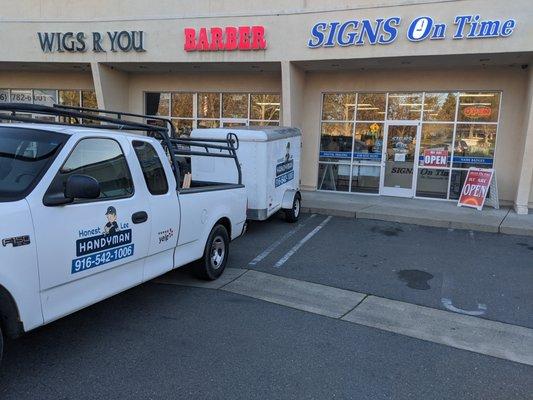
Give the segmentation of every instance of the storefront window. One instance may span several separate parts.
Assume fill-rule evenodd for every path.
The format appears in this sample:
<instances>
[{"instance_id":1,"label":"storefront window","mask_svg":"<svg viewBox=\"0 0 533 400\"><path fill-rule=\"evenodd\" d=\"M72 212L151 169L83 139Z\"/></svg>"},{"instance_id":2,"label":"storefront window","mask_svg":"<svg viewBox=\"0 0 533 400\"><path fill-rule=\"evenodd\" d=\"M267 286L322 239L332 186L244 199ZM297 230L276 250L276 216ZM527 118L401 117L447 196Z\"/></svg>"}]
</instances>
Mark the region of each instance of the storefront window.
<instances>
[{"instance_id":1,"label":"storefront window","mask_svg":"<svg viewBox=\"0 0 533 400\"><path fill-rule=\"evenodd\" d=\"M238 93L222 93L222 118L248 118L248 94Z\"/></svg>"},{"instance_id":2,"label":"storefront window","mask_svg":"<svg viewBox=\"0 0 533 400\"><path fill-rule=\"evenodd\" d=\"M0 90L0 102L9 102L9 90Z\"/></svg>"},{"instance_id":3,"label":"storefront window","mask_svg":"<svg viewBox=\"0 0 533 400\"><path fill-rule=\"evenodd\" d=\"M450 160L452 153L452 145L454 128L453 124L440 124L424 123L422 127L419 158L419 166L438 167L446 167L450 165Z\"/></svg>"},{"instance_id":4,"label":"storefront window","mask_svg":"<svg viewBox=\"0 0 533 400\"><path fill-rule=\"evenodd\" d=\"M193 118L193 93L172 93L171 98L171 117Z\"/></svg>"},{"instance_id":5,"label":"storefront window","mask_svg":"<svg viewBox=\"0 0 533 400\"><path fill-rule=\"evenodd\" d=\"M323 103L322 120L348 121L354 119L355 111L356 95L353 93L329 93L323 95Z\"/></svg>"},{"instance_id":6,"label":"storefront window","mask_svg":"<svg viewBox=\"0 0 533 400\"><path fill-rule=\"evenodd\" d=\"M351 162L353 135L354 124L349 122L338 123L336 122L322 122L320 161L341 161L349 163Z\"/></svg>"},{"instance_id":7,"label":"storefront window","mask_svg":"<svg viewBox=\"0 0 533 400\"><path fill-rule=\"evenodd\" d=\"M380 161L382 152L383 140L383 123L363 123L357 122L355 129L355 137L353 149L354 155L354 161Z\"/></svg>"},{"instance_id":8,"label":"storefront window","mask_svg":"<svg viewBox=\"0 0 533 400\"><path fill-rule=\"evenodd\" d=\"M318 190L342 191L346 192L349 190L350 180L350 172L351 166L347 164L319 163L319 176L317 186Z\"/></svg>"},{"instance_id":9,"label":"storefront window","mask_svg":"<svg viewBox=\"0 0 533 400\"><path fill-rule=\"evenodd\" d=\"M385 115L386 93L358 93L357 112L356 116L357 120L362 121L382 121L385 119Z\"/></svg>"},{"instance_id":10,"label":"storefront window","mask_svg":"<svg viewBox=\"0 0 533 400\"><path fill-rule=\"evenodd\" d=\"M416 196L423 197L446 199L447 195L449 176L449 169L439 169L419 168L418 171L417 181Z\"/></svg>"},{"instance_id":11,"label":"storefront window","mask_svg":"<svg viewBox=\"0 0 533 400\"><path fill-rule=\"evenodd\" d=\"M388 95L388 108L387 119L392 120L416 120L420 118L422 107L422 93L392 93Z\"/></svg>"},{"instance_id":12,"label":"storefront window","mask_svg":"<svg viewBox=\"0 0 533 400\"><path fill-rule=\"evenodd\" d=\"M173 119L172 122L174 126L177 136L189 136L193 128L193 124L194 120L190 119Z\"/></svg>"},{"instance_id":13,"label":"storefront window","mask_svg":"<svg viewBox=\"0 0 533 400\"><path fill-rule=\"evenodd\" d=\"M463 92L459 94L459 106L458 121L471 122L497 122L498 118L500 99L500 93L494 92L489 93L485 92Z\"/></svg>"},{"instance_id":14,"label":"storefront window","mask_svg":"<svg viewBox=\"0 0 533 400\"><path fill-rule=\"evenodd\" d=\"M198 117L203 118L220 118L220 93L198 93Z\"/></svg>"},{"instance_id":15,"label":"storefront window","mask_svg":"<svg viewBox=\"0 0 533 400\"><path fill-rule=\"evenodd\" d=\"M279 126L279 121L262 121L250 120L249 122L249 126Z\"/></svg>"},{"instance_id":16,"label":"storefront window","mask_svg":"<svg viewBox=\"0 0 533 400\"><path fill-rule=\"evenodd\" d=\"M80 105L80 92L76 90L59 90L58 94L59 96L59 104L70 106L79 107Z\"/></svg>"},{"instance_id":17,"label":"storefront window","mask_svg":"<svg viewBox=\"0 0 533 400\"><path fill-rule=\"evenodd\" d=\"M408 195L409 191L416 197L423 197L456 200L469 167L493 168L494 156L501 92L420 92L415 93L328 93L323 95L318 185L318 190L329 190L372 193L393 189L407 190L398 195ZM355 96L356 103L355 114L350 107ZM385 135L389 140L384 143ZM402 121L418 121L408 123Z\"/></svg>"},{"instance_id":18,"label":"storefront window","mask_svg":"<svg viewBox=\"0 0 533 400\"><path fill-rule=\"evenodd\" d=\"M280 95L276 94L250 94L250 101L251 105L250 118L251 120L268 121L279 121L280 117ZM262 125L261 123L256 125Z\"/></svg>"},{"instance_id":19,"label":"storefront window","mask_svg":"<svg viewBox=\"0 0 533 400\"><path fill-rule=\"evenodd\" d=\"M423 121L438 121L453 122L455 119L457 93L426 93L424 99L424 106Z\"/></svg>"},{"instance_id":20,"label":"storefront window","mask_svg":"<svg viewBox=\"0 0 533 400\"><path fill-rule=\"evenodd\" d=\"M88 108L93 108L97 109L98 107L96 95L97 94L93 91L82 91L82 106Z\"/></svg>"},{"instance_id":21,"label":"storefront window","mask_svg":"<svg viewBox=\"0 0 533 400\"><path fill-rule=\"evenodd\" d=\"M220 127L220 121L218 120L198 120L197 123L197 127L200 128L216 128Z\"/></svg>"},{"instance_id":22,"label":"storefront window","mask_svg":"<svg viewBox=\"0 0 533 400\"><path fill-rule=\"evenodd\" d=\"M57 104L57 94L55 90L47 90L35 89L33 92L33 100L34 104L50 106L53 106L56 102Z\"/></svg>"},{"instance_id":23,"label":"storefront window","mask_svg":"<svg viewBox=\"0 0 533 400\"><path fill-rule=\"evenodd\" d=\"M491 168L493 164L495 142L496 140L496 130L497 126L494 124L457 124L456 130L453 163L453 168L467 168L472 167Z\"/></svg>"},{"instance_id":24,"label":"storefront window","mask_svg":"<svg viewBox=\"0 0 533 400\"><path fill-rule=\"evenodd\" d=\"M452 200L458 200L460 196L461 191L468 172L468 170L452 170L452 173L450 183L450 193L449 198Z\"/></svg>"},{"instance_id":25,"label":"storefront window","mask_svg":"<svg viewBox=\"0 0 533 400\"><path fill-rule=\"evenodd\" d=\"M280 108L280 95L274 93L270 94L256 93L225 93L207 92L201 93L179 92L147 92L145 95L146 115L159 115L170 118L178 135L188 135L193 128L209 128L225 126L269 125L274 126L279 126Z\"/></svg>"},{"instance_id":26,"label":"storefront window","mask_svg":"<svg viewBox=\"0 0 533 400\"><path fill-rule=\"evenodd\" d=\"M380 167L376 166L360 164L354 164L352 168L352 172L351 189L352 192L367 193L378 193L379 189L380 173Z\"/></svg>"},{"instance_id":27,"label":"storefront window","mask_svg":"<svg viewBox=\"0 0 533 400\"><path fill-rule=\"evenodd\" d=\"M31 103L32 101L32 91L30 90L11 90L11 92L10 101L14 103Z\"/></svg>"}]
</instances>

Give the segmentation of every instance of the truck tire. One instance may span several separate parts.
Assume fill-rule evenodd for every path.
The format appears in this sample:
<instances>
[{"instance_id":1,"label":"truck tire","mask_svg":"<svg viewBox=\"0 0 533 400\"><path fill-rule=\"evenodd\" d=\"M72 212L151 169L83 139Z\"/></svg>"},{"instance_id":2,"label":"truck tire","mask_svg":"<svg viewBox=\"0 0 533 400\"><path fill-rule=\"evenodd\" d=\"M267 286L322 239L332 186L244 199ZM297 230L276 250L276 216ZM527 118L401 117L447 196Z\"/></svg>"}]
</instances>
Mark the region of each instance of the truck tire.
<instances>
[{"instance_id":1,"label":"truck tire","mask_svg":"<svg viewBox=\"0 0 533 400\"><path fill-rule=\"evenodd\" d=\"M229 254L229 243L230 241L228 233L225 227L219 224L212 229L207 241L202 259L196 264L195 272L198 277L205 280L215 280L224 272Z\"/></svg>"},{"instance_id":2,"label":"truck tire","mask_svg":"<svg viewBox=\"0 0 533 400\"><path fill-rule=\"evenodd\" d=\"M286 209L284 210L285 214L285 220L288 222L293 223L298 221L300 215L301 205L301 196L299 192L296 192L296 193L293 200L293 204L291 209Z\"/></svg>"},{"instance_id":3,"label":"truck tire","mask_svg":"<svg viewBox=\"0 0 533 400\"><path fill-rule=\"evenodd\" d=\"M0 364L1 364L3 352L3 335L1 327L0 328Z\"/></svg>"}]
</instances>

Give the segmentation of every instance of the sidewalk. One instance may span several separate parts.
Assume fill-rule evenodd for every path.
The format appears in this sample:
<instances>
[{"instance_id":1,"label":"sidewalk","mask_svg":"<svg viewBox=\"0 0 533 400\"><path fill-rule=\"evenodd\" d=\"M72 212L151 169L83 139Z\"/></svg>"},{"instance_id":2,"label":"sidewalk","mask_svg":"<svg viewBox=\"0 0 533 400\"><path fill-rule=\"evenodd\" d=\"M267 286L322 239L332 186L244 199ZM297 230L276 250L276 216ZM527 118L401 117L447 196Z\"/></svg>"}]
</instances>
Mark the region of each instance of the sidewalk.
<instances>
[{"instance_id":1,"label":"sidewalk","mask_svg":"<svg viewBox=\"0 0 533 400\"><path fill-rule=\"evenodd\" d=\"M309 191L302 191L302 211L316 213L356 218L372 219L439 227L521 235L533 236L533 214L525 215L519 215L509 208L501 208L497 210L487 206L481 212L471 208L457 207L456 202L377 196Z\"/></svg>"}]
</instances>

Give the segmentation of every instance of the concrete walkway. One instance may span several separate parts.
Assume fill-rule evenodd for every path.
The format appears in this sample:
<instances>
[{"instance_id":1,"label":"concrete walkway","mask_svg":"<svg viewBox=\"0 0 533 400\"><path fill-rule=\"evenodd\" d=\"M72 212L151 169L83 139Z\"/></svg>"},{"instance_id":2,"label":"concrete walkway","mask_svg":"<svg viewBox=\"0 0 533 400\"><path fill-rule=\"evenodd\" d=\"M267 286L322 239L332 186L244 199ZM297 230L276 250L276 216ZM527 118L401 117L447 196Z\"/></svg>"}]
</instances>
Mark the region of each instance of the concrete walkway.
<instances>
[{"instance_id":1,"label":"concrete walkway","mask_svg":"<svg viewBox=\"0 0 533 400\"><path fill-rule=\"evenodd\" d=\"M245 269L226 268L224 274L216 281L208 282L197 280L189 276L187 271L174 270L154 280L155 283L189 286L222 290L324 316L420 339L427 341L529 365L533 365L533 329L436 309L367 294Z\"/></svg>"},{"instance_id":2,"label":"concrete walkway","mask_svg":"<svg viewBox=\"0 0 533 400\"><path fill-rule=\"evenodd\" d=\"M525 215L519 215L509 208L501 208L497 210L486 206L481 212L475 209L463 207L457 207L456 202L377 196L327 192L302 191L302 211L307 212L356 218L373 219L455 229L462 229L500 233L533 236L533 214Z\"/></svg>"}]
</instances>

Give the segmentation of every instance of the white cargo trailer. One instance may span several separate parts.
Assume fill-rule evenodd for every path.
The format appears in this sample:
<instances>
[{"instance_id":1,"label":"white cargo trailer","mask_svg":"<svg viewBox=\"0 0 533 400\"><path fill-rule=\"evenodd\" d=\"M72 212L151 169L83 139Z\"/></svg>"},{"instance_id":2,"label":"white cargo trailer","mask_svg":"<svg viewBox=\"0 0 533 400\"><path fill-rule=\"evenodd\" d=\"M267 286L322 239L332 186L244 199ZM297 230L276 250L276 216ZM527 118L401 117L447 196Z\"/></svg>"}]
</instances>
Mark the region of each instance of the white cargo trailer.
<instances>
[{"instance_id":1,"label":"white cargo trailer","mask_svg":"<svg viewBox=\"0 0 533 400\"><path fill-rule=\"evenodd\" d=\"M298 219L300 213L301 197L299 190L301 134L298 128L254 126L255 127L242 127L203 129L194 129L191 134L191 138L220 139L225 139L229 133L236 134L239 142L237 152L242 172L242 181L246 188L248 199L247 218L254 220L265 220L278 211L283 209L287 221L294 222ZM221 179L236 179L235 168L231 168L231 159L207 157L193 157L191 165L192 179L196 181L217 181Z\"/></svg>"}]
</instances>

